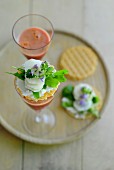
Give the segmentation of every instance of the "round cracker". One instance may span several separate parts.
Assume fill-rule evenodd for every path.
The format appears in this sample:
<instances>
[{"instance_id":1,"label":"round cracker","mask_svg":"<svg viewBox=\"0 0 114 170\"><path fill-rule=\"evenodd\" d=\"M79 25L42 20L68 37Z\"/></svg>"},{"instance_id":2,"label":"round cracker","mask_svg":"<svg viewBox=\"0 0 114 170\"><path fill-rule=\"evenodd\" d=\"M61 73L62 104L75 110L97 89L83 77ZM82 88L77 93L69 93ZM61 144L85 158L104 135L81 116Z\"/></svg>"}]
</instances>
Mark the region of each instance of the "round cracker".
<instances>
[{"instance_id":1,"label":"round cracker","mask_svg":"<svg viewBox=\"0 0 114 170\"><path fill-rule=\"evenodd\" d=\"M68 74L68 78L75 80L81 80L86 78L94 73L96 69L98 61L98 58L94 51L90 48L86 46L77 46L75 47L69 48L63 52L63 53L60 58L60 62L59 63L61 68L63 69L67 69L69 73Z\"/></svg>"}]
</instances>

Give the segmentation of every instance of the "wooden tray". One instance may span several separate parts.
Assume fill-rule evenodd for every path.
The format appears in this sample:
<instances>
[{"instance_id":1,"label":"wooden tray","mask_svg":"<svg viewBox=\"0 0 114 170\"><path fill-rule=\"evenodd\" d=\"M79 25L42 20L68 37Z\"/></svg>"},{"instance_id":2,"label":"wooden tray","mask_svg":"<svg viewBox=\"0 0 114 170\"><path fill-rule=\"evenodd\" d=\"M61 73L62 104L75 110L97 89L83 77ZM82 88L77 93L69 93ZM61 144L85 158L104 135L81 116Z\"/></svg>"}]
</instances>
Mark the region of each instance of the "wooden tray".
<instances>
[{"instance_id":1,"label":"wooden tray","mask_svg":"<svg viewBox=\"0 0 114 170\"><path fill-rule=\"evenodd\" d=\"M10 66L18 66L22 64L27 59L21 55L19 51L15 46L14 42L9 42L0 52L0 108L0 123L10 132L20 138L30 142L41 144L57 144L67 142L80 137L85 134L85 132L98 120L93 118L86 120L77 120L71 117L62 109L60 105L61 93L61 89L67 84L75 84L78 82L68 80L67 82L62 84L57 92L53 101L49 106L52 111L55 112L56 118L57 119L55 128L47 135L41 138L32 136L26 132L22 124L23 120L23 115L28 106L22 101L16 92L13 85L14 77L7 74L4 72L13 71ZM106 101L108 100L109 88L109 80L107 70L104 64L103 59L93 47L84 40L75 35L66 32L56 31L55 35L47 55L43 59L43 60L47 59L51 63L58 69L58 63L60 54L66 49L70 47L83 44L92 48L98 56L98 66L96 72L90 77L83 81L88 83L94 86L99 90L100 90L103 98L103 106L100 113L102 113L106 105Z\"/></svg>"}]
</instances>

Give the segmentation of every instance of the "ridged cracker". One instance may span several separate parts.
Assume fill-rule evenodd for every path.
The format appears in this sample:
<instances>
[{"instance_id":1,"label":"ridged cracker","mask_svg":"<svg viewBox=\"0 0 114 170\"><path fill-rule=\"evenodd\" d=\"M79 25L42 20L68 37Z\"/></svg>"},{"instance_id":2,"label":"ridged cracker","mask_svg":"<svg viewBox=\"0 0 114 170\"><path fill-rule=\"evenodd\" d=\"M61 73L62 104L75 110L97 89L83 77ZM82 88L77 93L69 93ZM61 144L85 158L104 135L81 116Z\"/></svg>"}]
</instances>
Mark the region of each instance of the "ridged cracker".
<instances>
[{"instance_id":1,"label":"ridged cracker","mask_svg":"<svg viewBox=\"0 0 114 170\"><path fill-rule=\"evenodd\" d=\"M70 79L77 80L81 80L86 78L91 75L95 72L98 61L98 58L94 51L90 48L86 46L77 46L75 47L69 48L64 52L63 53L60 58L60 67L63 69L67 69L69 72L68 76Z\"/></svg>"},{"instance_id":2,"label":"ridged cracker","mask_svg":"<svg viewBox=\"0 0 114 170\"><path fill-rule=\"evenodd\" d=\"M29 96L23 96L22 90L18 87L17 87L16 83L16 79L15 77L14 84L16 89L18 93L21 97L23 97L28 100L35 101L35 102L43 100L47 100L47 98L52 97L57 90L58 87L55 89L48 91L50 92L45 92L44 95L37 99L32 98Z\"/></svg>"}]
</instances>

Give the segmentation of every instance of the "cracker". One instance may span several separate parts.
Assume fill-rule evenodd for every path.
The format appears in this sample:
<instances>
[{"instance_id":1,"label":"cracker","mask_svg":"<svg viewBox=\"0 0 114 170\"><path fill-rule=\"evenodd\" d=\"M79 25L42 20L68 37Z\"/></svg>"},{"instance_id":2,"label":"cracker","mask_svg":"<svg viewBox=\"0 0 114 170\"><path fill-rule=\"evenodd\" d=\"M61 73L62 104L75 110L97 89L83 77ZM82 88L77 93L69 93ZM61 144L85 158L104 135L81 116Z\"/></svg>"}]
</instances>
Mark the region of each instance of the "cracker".
<instances>
[{"instance_id":1,"label":"cracker","mask_svg":"<svg viewBox=\"0 0 114 170\"><path fill-rule=\"evenodd\" d=\"M37 102L38 101L47 100L47 98L52 97L55 93L56 92L58 87L55 89L50 90L49 92L45 92L43 96L39 97L38 99L32 98L29 96L23 96L22 90L18 87L17 88L16 81L16 77L14 80L14 84L16 89L18 93L21 97L26 99L29 100ZM58 86L59 86L59 85L58 84Z\"/></svg>"},{"instance_id":2,"label":"cracker","mask_svg":"<svg viewBox=\"0 0 114 170\"><path fill-rule=\"evenodd\" d=\"M69 48L64 52L63 53L60 58L60 62L59 63L61 68L63 69L67 69L69 73L68 76L68 78L75 80L81 80L86 78L91 75L95 72L98 61L98 58L94 51L90 48L86 46L77 46L75 47Z\"/></svg>"},{"instance_id":3,"label":"cracker","mask_svg":"<svg viewBox=\"0 0 114 170\"><path fill-rule=\"evenodd\" d=\"M45 92L43 96L39 97L38 99L34 99L29 96L23 96L22 92L20 88L16 88L16 89L20 96L25 98L25 99L37 102L38 101L47 100L47 98L52 97L56 91L57 89L50 90L49 92Z\"/></svg>"}]
</instances>

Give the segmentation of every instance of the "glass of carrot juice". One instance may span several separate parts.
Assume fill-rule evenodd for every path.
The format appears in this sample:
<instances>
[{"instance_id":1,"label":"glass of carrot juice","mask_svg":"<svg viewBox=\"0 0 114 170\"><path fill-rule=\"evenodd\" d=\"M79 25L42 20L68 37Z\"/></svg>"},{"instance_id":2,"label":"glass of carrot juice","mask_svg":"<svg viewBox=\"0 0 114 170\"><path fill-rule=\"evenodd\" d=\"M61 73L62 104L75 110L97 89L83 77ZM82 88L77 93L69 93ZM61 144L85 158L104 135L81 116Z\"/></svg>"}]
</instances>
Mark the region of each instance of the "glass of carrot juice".
<instances>
[{"instance_id":1,"label":"glass of carrot juice","mask_svg":"<svg viewBox=\"0 0 114 170\"><path fill-rule=\"evenodd\" d=\"M42 59L42 57L46 54L48 50L54 34L54 29L52 23L45 17L41 15L35 14L29 14L24 16L23 16L16 21L13 26L12 31L12 35L15 42L18 45L21 52L27 59L31 59L32 58L38 60Z\"/></svg>"}]
</instances>

